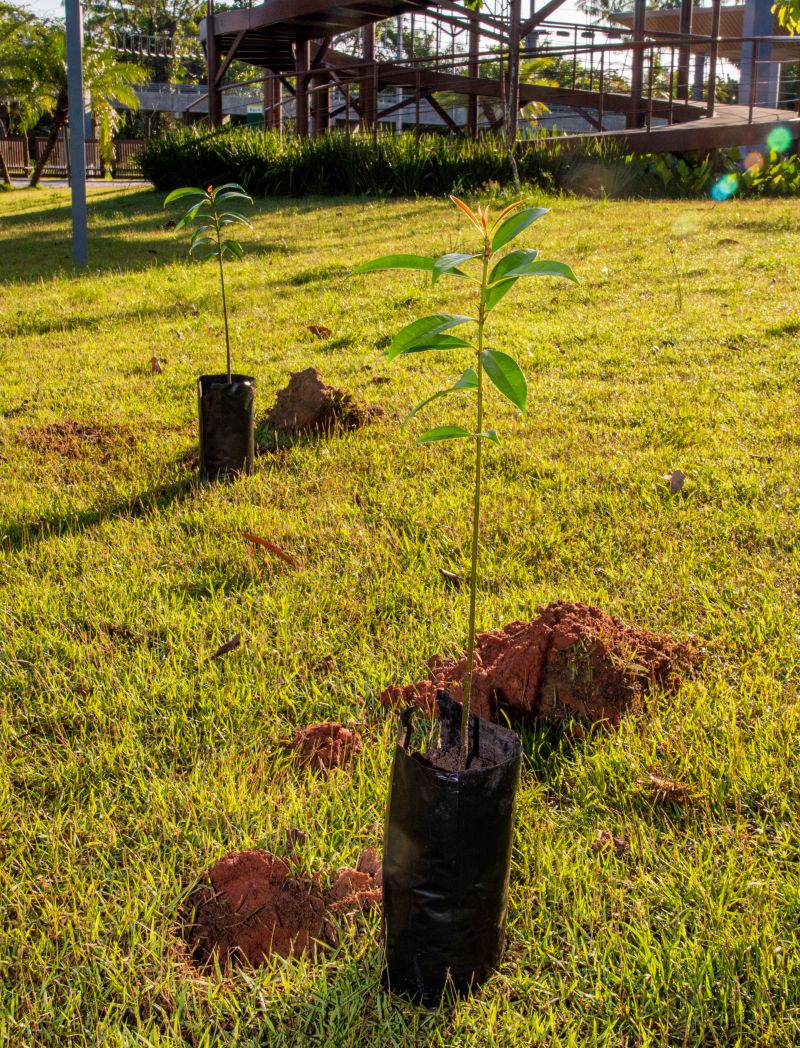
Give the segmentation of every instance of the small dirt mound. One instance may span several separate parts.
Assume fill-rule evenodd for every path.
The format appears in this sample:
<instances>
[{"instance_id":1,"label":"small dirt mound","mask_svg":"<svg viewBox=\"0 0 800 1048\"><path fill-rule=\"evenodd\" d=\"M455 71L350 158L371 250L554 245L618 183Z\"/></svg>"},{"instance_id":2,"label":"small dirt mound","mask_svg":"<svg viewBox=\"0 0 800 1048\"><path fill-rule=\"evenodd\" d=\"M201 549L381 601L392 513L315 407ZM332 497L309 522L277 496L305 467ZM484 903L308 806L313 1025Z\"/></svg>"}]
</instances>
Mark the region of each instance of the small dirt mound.
<instances>
[{"instance_id":1,"label":"small dirt mound","mask_svg":"<svg viewBox=\"0 0 800 1048\"><path fill-rule=\"evenodd\" d=\"M276 402L266 415L264 421L267 427L273 431L289 435L296 435L304 433L329 433L336 430L351 430L362 426L385 413L378 405L361 406L345 391L325 384L316 368L310 367L302 371L292 373L288 385L277 394Z\"/></svg>"},{"instance_id":2,"label":"small dirt mound","mask_svg":"<svg viewBox=\"0 0 800 1048\"><path fill-rule=\"evenodd\" d=\"M334 768L343 768L348 766L351 761L362 749L362 742L359 734L337 722L324 722L297 729L291 739L282 740L282 745L293 752L301 765L324 771Z\"/></svg>"},{"instance_id":3,"label":"small dirt mound","mask_svg":"<svg viewBox=\"0 0 800 1048\"><path fill-rule=\"evenodd\" d=\"M360 856L357 869L346 867L336 871L327 892L321 891L319 874L310 880L293 875L289 863L262 850L254 849L228 854L211 866L187 902L183 935L196 965L203 970L218 962L223 971L242 964L257 968L275 952L283 957L296 957L306 952L314 953L338 942L335 919L352 918L381 906L381 866L374 849L368 848Z\"/></svg>"},{"instance_id":4,"label":"small dirt mound","mask_svg":"<svg viewBox=\"0 0 800 1048\"><path fill-rule=\"evenodd\" d=\"M224 969L237 962L258 966L274 952L284 957L297 956L319 944L333 941L333 928L326 919L325 903L319 888L292 876L289 865L283 860L261 850L252 849L226 855L211 867L189 900L190 915L185 935L195 961L201 967L210 966L216 959Z\"/></svg>"},{"instance_id":5,"label":"small dirt mound","mask_svg":"<svg viewBox=\"0 0 800 1048\"><path fill-rule=\"evenodd\" d=\"M100 449L101 458L106 459L121 445L131 448L136 447L136 437L128 428L114 426L82 423L72 420L50 424L42 427L30 427L22 431L21 438L23 445L39 453L56 454L68 459L79 460L85 458L90 448Z\"/></svg>"},{"instance_id":6,"label":"small dirt mound","mask_svg":"<svg viewBox=\"0 0 800 1048\"><path fill-rule=\"evenodd\" d=\"M532 722L540 718L570 719L577 718L617 725L622 714L639 708L643 699L654 686L671 694L701 660L702 654L688 644L626 624L596 608L578 603L554 602L541 608L535 620L511 622L504 629L480 634L476 639L472 708L476 714L495 721L501 712L516 722ZM466 658L450 662L436 655L428 662L432 678L415 685L387 688L380 697L385 706L413 703L433 712L436 689L445 688L460 702Z\"/></svg>"}]
</instances>

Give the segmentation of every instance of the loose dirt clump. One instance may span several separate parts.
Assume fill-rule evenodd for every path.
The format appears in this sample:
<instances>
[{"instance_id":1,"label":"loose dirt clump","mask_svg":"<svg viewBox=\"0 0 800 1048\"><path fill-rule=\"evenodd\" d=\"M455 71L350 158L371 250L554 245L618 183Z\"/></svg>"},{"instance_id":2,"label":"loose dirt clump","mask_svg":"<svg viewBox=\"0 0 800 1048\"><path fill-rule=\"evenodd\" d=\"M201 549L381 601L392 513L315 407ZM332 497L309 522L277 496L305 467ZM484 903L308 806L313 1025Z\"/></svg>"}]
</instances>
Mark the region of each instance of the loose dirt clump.
<instances>
[{"instance_id":1,"label":"loose dirt clump","mask_svg":"<svg viewBox=\"0 0 800 1048\"><path fill-rule=\"evenodd\" d=\"M226 855L212 866L191 896L185 936L197 966L206 967L217 961L224 970L239 962L258 967L274 952L283 957L297 956L324 943L334 942L334 930L326 918L325 902L317 885L292 876L289 865L283 860L261 850L252 849Z\"/></svg>"},{"instance_id":2,"label":"loose dirt clump","mask_svg":"<svg viewBox=\"0 0 800 1048\"><path fill-rule=\"evenodd\" d=\"M503 713L515 722L533 722L541 718L568 720L576 718L617 725L624 713L636 711L653 687L672 694L703 658L691 645L626 624L596 608L573 602L554 602L542 607L534 620L513 622L502 629L477 636L473 677L472 709L475 714L494 721ZM433 713L437 689L445 689L460 702L466 658L452 662L435 655L428 664L432 677L416 685L388 687L380 697L385 706L413 703Z\"/></svg>"},{"instance_id":3,"label":"loose dirt clump","mask_svg":"<svg viewBox=\"0 0 800 1048\"><path fill-rule=\"evenodd\" d=\"M86 424L71 420L51 424L41 427L30 427L21 432L21 442L35 452L55 454L71 460L80 460L86 457L90 449L99 449L102 460L108 459L120 445L130 448L136 447L136 437L128 428L94 424Z\"/></svg>"},{"instance_id":4,"label":"loose dirt clump","mask_svg":"<svg viewBox=\"0 0 800 1048\"><path fill-rule=\"evenodd\" d=\"M292 373L288 385L277 394L276 402L266 415L264 421L267 427L275 432L291 435L306 433L329 433L338 430L349 430L361 427L384 413L382 408L376 405L361 406L345 391L325 384L316 368L310 367L302 371Z\"/></svg>"},{"instance_id":5,"label":"loose dirt clump","mask_svg":"<svg viewBox=\"0 0 800 1048\"><path fill-rule=\"evenodd\" d=\"M323 771L347 767L351 761L362 749L362 742L359 734L337 722L325 722L298 729L291 739L282 740L281 745L294 752L298 762L303 766Z\"/></svg>"},{"instance_id":6,"label":"loose dirt clump","mask_svg":"<svg viewBox=\"0 0 800 1048\"><path fill-rule=\"evenodd\" d=\"M182 932L195 964L202 970L217 964L225 971L236 965L259 967L274 953L287 958L310 952L312 956L337 942L336 920L356 917L381 906L381 866L374 849L366 849L360 857L357 869L346 867L335 871L328 891L322 892L318 873L311 879L295 876L288 862L262 850L253 849L228 854L211 866L187 901Z\"/></svg>"},{"instance_id":7,"label":"loose dirt clump","mask_svg":"<svg viewBox=\"0 0 800 1048\"><path fill-rule=\"evenodd\" d=\"M362 852L356 869L344 867L336 871L326 896L326 903L330 912L345 915L353 915L359 913L366 913L379 908L382 902L382 867L374 848L367 848Z\"/></svg>"}]
</instances>

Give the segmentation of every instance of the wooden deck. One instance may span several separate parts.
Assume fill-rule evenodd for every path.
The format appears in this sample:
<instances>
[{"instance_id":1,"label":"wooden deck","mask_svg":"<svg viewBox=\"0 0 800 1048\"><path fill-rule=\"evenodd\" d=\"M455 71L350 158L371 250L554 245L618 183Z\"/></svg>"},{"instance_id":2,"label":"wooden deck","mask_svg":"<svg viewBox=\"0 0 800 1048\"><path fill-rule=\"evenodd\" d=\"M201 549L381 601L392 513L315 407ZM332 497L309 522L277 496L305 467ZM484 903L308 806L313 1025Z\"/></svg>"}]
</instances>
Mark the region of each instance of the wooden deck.
<instances>
[{"instance_id":1,"label":"wooden deck","mask_svg":"<svg viewBox=\"0 0 800 1048\"><path fill-rule=\"evenodd\" d=\"M688 152L764 145L769 132L777 123L788 129L795 144L800 140L800 114L790 110L755 107L751 116L748 106L718 104L714 116L645 129L613 131L592 134L567 136L560 141L567 143L578 143L605 139L618 142L632 153Z\"/></svg>"}]
</instances>

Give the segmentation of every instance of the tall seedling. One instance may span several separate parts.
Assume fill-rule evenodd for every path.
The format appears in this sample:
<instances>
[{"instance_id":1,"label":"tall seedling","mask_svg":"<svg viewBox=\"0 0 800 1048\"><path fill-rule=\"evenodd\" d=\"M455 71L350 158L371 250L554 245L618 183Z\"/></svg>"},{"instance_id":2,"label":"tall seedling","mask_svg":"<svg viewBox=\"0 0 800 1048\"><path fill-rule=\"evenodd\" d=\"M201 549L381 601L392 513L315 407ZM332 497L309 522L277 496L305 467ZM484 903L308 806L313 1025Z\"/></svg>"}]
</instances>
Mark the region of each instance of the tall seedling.
<instances>
[{"instance_id":1,"label":"tall seedling","mask_svg":"<svg viewBox=\"0 0 800 1048\"><path fill-rule=\"evenodd\" d=\"M421 270L430 273L434 285L444 275L468 279L476 285L477 316L439 313L416 320L397 333L387 351L389 361L406 354L438 350L471 349L474 361L449 388L439 390L411 410L403 425L435 399L466 391L475 395L474 424L472 430L456 425L443 425L425 431L416 440L420 444L456 439L473 440L475 446L470 575L468 638L460 738L460 768L466 768L469 715L473 673L480 522L482 459L484 442L500 444L496 429L484 427L486 379L521 412L526 412L528 387L525 376L512 356L484 345L488 316L522 276L551 276L578 282L572 270L565 263L539 259L534 249L517 249L496 255L548 210L541 208L522 208L523 200L507 206L491 224L488 206L476 212L455 196L450 199L465 214L480 237L480 250L473 253L450 253L436 258L406 254L384 256L357 267L356 274L392 269ZM474 338L447 332L473 324ZM474 262L481 276L470 275L460 267Z\"/></svg>"},{"instance_id":2,"label":"tall seedling","mask_svg":"<svg viewBox=\"0 0 800 1048\"><path fill-rule=\"evenodd\" d=\"M252 198L237 184L231 183L215 188L209 185L205 191L195 187L179 188L170 193L164 201L164 208L176 200L191 196L200 197L190 207L174 228L176 232L193 222L197 222L190 244L189 255L199 254L202 259L214 258L218 260L226 346L226 360L227 382L231 383L232 375L229 327L223 261L226 256L242 259L244 252L241 244L226 234L228 227L239 224L252 228L249 222L242 214L219 207L234 199L242 199L252 204Z\"/></svg>"}]
</instances>

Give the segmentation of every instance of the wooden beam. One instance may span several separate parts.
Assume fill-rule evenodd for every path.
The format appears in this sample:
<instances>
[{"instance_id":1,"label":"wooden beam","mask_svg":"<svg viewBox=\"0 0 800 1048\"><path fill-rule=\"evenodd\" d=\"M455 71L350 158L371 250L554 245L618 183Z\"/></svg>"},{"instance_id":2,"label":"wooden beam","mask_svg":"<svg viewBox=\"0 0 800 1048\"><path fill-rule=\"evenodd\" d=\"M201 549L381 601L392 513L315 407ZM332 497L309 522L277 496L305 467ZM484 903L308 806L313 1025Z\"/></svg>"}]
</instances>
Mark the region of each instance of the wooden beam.
<instances>
[{"instance_id":1,"label":"wooden beam","mask_svg":"<svg viewBox=\"0 0 800 1048\"><path fill-rule=\"evenodd\" d=\"M520 36L525 37L537 26L547 19L567 1L565 0L550 0L543 8L520 25Z\"/></svg>"},{"instance_id":2,"label":"wooden beam","mask_svg":"<svg viewBox=\"0 0 800 1048\"><path fill-rule=\"evenodd\" d=\"M225 73L236 54L246 34L243 29L237 35L234 41L220 65L216 74L215 82L217 84L221 83Z\"/></svg>"},{"instance_id":3,"label":"wooden beam","mask_svg":"<svg viewBox=\"0 0 800 1048\"><path fill-rule=\"evenodd\" d=\"M428 94L423 96L446 124L459 135L462 131L449 115L431 94Z\"/></svg>"}]
</instances>

